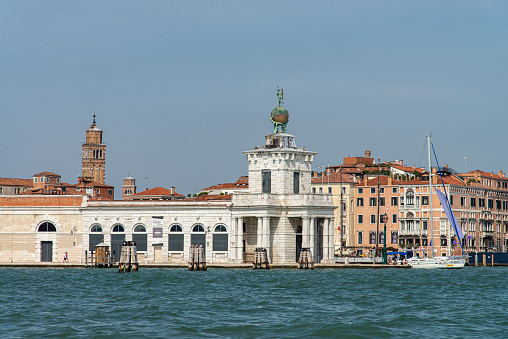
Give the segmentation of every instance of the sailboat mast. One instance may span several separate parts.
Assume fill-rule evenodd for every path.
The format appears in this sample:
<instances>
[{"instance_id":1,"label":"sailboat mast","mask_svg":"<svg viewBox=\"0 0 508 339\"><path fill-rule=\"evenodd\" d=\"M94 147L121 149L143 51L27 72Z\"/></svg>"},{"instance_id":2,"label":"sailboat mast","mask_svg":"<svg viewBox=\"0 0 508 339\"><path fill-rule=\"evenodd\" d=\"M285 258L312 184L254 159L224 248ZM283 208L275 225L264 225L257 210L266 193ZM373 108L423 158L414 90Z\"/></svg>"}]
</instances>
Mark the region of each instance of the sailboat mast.
<instances>
[{"instance_id":1,"label":"sailboat mast","mask_svg":"<svg viewBox=\"0 0 508 339\"><path fill-rule=\"evenodd\" d=\"M434 257L434 244L433 227L434 229L433 222L433 211L432 194L433 196L432 187L432 176L431 155L431 139L430 133L428 136L427 134L428 152L428 161L429 183L429 200L430 216L429 223L431 231L431 257Z\"/></svg>"}]
</instances>

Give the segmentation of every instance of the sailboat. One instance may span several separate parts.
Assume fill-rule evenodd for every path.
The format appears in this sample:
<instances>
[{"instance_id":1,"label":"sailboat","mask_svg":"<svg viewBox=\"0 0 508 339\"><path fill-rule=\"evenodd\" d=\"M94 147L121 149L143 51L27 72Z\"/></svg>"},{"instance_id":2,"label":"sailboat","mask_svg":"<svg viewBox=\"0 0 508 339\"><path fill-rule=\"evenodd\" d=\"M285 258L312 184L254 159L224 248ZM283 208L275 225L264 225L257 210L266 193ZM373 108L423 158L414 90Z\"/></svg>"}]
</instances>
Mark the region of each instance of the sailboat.
<instances>
[{"instance_id":1,"label":"sailboat","mask_svg":"<svg viewBox=\"0 0 508 339\"><path fill-rule=\"evenodd\" d=\"M429 201L430 213L431 243L431 252L430 256L424 258L414 257L407 259L408 265L412 268L435 269L457 269L464 268L467 256L462 255L458 256L434 256L433 216L432 193L433 192L432 179L431 153L430 151L432 144L430 135L427 135L429 171ZM455 233L459 239L459 243L463 239L463 234L451 209L446 193L446 190L442 176L440 171L441 179L445 193L435 188L434 189L438 197L448 219L449 223L453 226ZM437 162L437 157L435 157L438 170L440 165Z\"/></svg>"}]
</instances>

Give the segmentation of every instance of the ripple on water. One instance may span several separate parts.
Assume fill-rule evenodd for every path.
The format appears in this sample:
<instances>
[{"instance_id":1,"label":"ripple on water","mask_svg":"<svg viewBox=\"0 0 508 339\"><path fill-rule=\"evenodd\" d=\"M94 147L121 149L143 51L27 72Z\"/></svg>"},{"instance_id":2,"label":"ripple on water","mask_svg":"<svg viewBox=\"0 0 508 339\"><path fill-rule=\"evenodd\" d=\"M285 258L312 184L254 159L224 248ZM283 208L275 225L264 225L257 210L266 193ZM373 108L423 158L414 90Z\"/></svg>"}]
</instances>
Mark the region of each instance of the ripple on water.
<instances>
[{"instance_id":1,"label":"ripple on water","mask_svg":"<svg viewBox=\"0 0 508 339\"><path fill-rule=\"evenodd\" d=\"M120 335L127 337L166 338L170 336L187 337L325 337L390 338L397 336L440 337L503 337L508 328L507 312L508 292L504 287L508 273L508 267L490 268L466 268L460 271L410 270L274 270L268 271L212 269L206 272L190 272L184 269L142 269L138 272L119 274L113 269L0 269L0 282L3 288L0 298L0 337L83 338L116 338Z\"/></svg>"}]
</instances>

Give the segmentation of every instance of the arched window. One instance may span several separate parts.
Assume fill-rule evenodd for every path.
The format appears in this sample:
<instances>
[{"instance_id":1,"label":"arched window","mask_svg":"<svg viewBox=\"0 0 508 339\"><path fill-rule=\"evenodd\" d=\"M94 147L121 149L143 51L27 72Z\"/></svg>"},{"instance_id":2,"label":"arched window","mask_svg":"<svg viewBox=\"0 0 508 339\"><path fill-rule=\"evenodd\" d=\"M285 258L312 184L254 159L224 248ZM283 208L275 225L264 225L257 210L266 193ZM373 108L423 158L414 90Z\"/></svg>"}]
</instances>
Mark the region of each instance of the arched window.
<instances>
[{"instance_id":1,"label":"arched window","mask_svg":"<svg viewBox=\"0 0 508 339\"><path fill-rule=\"evenodd\" d=\"M119 261L121 253L122 245L125 240L125 233L124 235L125 230L123 226L119 224L115 225L114 225L111 232L114 233L118 233L116 234L111 234L111 251L114 257L115 262Z\"/></svg>"},{"instance_id":2,"label":"arched window","mask_svg":"<svg viewBox=\"0 0 508 339\"><path fill-rule=\"evenodd\" d=\"M214 228L213 241L213 251L228 251L228 237L227 230L225 226L226 225L218 225Z\"/></svg>"},{"instance_id":3,"label":"arched window","mask_svg":"<svg viewBox=\"0 0 508 339\"><path fill-rule=\"evenodd\" d=\"M184 238L183 229L181 225L176 224L171 226L169 230L168 241L168 251L178 251L180 252L184 250Z\"/></svg>"},{"instance_id":4,"label":"arched window","mask_svg":"<svg viewBox=\"0 0 508 339\"><path fill-rule=\"evenodd\" d=\"M97 225L93 225L90 230L90 232L95 233L95 232L102 233L103 230L101 226L96 224Z\"/></svg>"},{"instance_id":5,"label":"arched window","mask_svg":"<svg viewBox=\"0 0 508 339\"><path fill-rule=\"evenodd\" d=\"M43 222L38 228L38 232L56 232L56 228L55 225L49 222Z\"/></svg>"},{"instance_id":6,"label":"arched window","mask_svg":"<svg viewBox=\"0 0 508 339\"><path fill-rule=\"evenodd\" d=\"M197 225L196 225L192 228L192 232L196 232L194 233L201 232L205 232L204 226L199 224Z\"/></svg>"},{"instance_id":7,"label":"arched window","mask_svg":"<svg viewBox=\"0 0 508 339\"><path fill-rule=\"evenodd\" d=\"M135 226L133 231L136 232L146 232L146 227L143 225L137 225Z\"/></svg>"},{"instance_id":8,"label":"arched window","mask_svg":"<svg viewBox=\"0 0 508 339\"><path fill-rule=\"evenodd\" d=\"M414 205L414 191L410 189L409 189L406 194L406 205Z\"/></svg>"},{"instance_id":9,"label":"arched window","mask_svg":"<svg viewBox=\"0 0 508 339\"><path fill-rule=\"evenodd\" d=\"M116 225L112 228L112 232L121 232L119 233L125 232L124 227L121 225L118 224Z\"/></svg>"},{"instance_id":10,"label":"arched window","mask_svg":"<svg viewBox=\"0 0 508 339\"><path fill-rule=\"evenodd\" d=\"M217 225L214 230L214 232L227 232L227 230L225 226L223 225Z\"/></svg>"},{"instance_id":11,"label":"arched window","mask_svg":"<svg viewBox=\"0 0 508 339\"><path fill-rule=\"evenodd\" d=\"M146 227L140 224L135 226L133 231L134 233L132 236L133 241L135 241L136 245L136 249L139 251L147 251L147 240Z\"/></svg>"},{"instance_id":12,"label":"arched window","mask_svg":"<svg viewBox=\"0 0 508 339\"><path fill-rule=\"evenodd\" d=\"M171 225L170 232L183 232L183 230L181 226L179 225L173 225L172 227Z\"/></svg>"},{"instance_id":13,"label":"arched window","mask_svg":"<svg viewBox=\"0 0 508 339\"><path fill-rule=\"evenodd\" d=\"M89 251L93 252L94 250L95 252L95 246L100 243L103 242L103 229L100 225L96 224L90 228L89 241Z\"/></svg>"},{"instance_id":14,"label":"arched window","mask_svg":"<svg viewBox=\"0 0 508 339\"><path fill-rule=\"evenodd\" d=\"M206 238L205 229L203 225L199 224L196 225L192 227L191 241L191 245L202 245L204 249L206 245Z\"/></svg>"},{"instance_id":15,"label":"arched window","mask_svg":"<svg viewBox=\"0 0 508 339\"><path fill-rule=\"evenodd\" d=\"M363 244L363 234L362 232L358 232L358 243L359 245Z\"/></svg>"}]
</instances>

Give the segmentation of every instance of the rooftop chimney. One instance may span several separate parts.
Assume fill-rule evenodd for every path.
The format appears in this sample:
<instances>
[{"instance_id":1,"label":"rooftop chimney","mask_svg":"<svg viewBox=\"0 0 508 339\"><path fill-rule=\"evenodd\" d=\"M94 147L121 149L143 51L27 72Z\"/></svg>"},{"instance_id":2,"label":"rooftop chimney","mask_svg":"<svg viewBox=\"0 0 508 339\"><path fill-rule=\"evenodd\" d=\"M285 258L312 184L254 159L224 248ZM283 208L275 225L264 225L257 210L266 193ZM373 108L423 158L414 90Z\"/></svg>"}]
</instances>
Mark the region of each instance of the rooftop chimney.
<instances>
[{"instance_id":1,"label":"rooftop chimney","mask_svg":"<svg viewBox=\"0 0 508 339\"><path fill-rule=\"evenodd\" d=\"M170 190L172 196L176 195L175 194L175 187L171 187Z\"/></svg>"}]
</instances>

